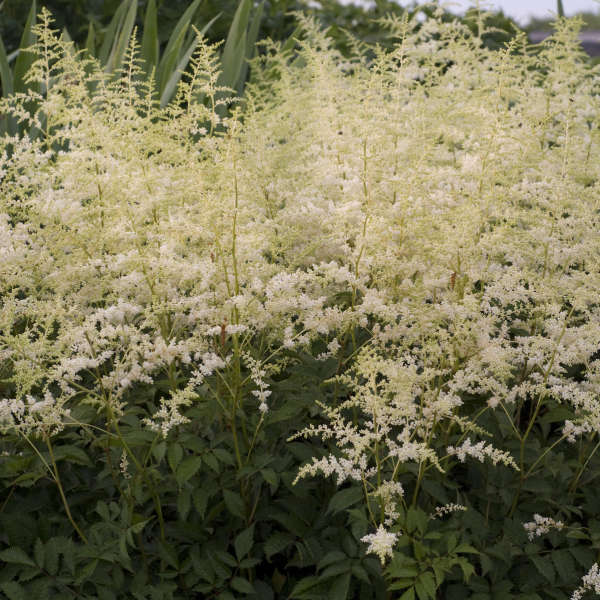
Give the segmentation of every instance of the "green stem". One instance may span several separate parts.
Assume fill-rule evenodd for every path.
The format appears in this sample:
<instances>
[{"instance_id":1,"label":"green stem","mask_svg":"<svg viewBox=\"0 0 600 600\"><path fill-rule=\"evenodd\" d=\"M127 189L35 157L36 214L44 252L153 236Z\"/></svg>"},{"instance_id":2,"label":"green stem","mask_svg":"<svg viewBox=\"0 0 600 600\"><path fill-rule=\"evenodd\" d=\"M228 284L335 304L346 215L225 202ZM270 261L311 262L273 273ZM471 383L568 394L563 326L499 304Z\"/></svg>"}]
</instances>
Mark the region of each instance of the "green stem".
<instances>
[{"instance_id":1,"label":"green stem","mask_svg":"<svg viewBox=\"0 0 600 600\"><path fill-rule=\"evenodd\" d=\"M71 513L59 474L58 469L49 436L46 436L45 440L47 445L53 469L54 479L56 483L68 518L74 528L84 543L88 545L88 540L75 521Z\"/></svg>"},{"instance_id":2,"label":"green stem","mask_svg":"<svg viewBox=\"0 0 600 600\"><path fill-rule=\"evenodd\" d=\"M264 415L261 414L261 416L257 425L254 432L248 451L246 460L248 461L250 457L252 451L259 431L262 424L264 420Z\"/></svg>"},{"instance_id":3,"label":"green stem","mask_svg":"<svg viewBox=\"0 0 600 600\"><path fill-rule=\"evenodd\" d=\"M363 476L362 478L363 490L368 511L371 518L371 521L376 528L378 524L373 513L371 509L367 487L367 483L365 477Z\"/></svg>"},{"instance_id":4,"label":"green stem","mask_svg":"<svg viewBox=\"0 0 600 600\"><path fill-rule=\"evenodd\" d=\"M566 438L566 435L563 435L542 453L535 461L530 467L524 475L522 479L526 479L537 465L544 457L549 452L557 445Z\"/></svg>"},{"instance_id":5,"label":"green stem","mask_svg":"<svg viewBox=\"0 0 600 600\"><path fill-rule=\"evenodd\" d=\"M414 491L411 504L411 507L415 507L416 503L420 489L421 482L423 477L423 463L422 460L419 464L419 470L417 480Z\"/></svg>"},{"instance_id":6,"label":"green stem","mask_svg":"<svg viewBox=\"0 0 600 600\"><path fill-rule=\"evenodd\" d=\"M574 493L577 487L578 482L591 459L600 446L600 440L595 446L591 453L589 455L585 462L582 466L578 473L569 487L569 493L572 494Z\"/></svg>"},{"instance_id":7,"label":"green stem","mask_svg":"<svg viewBox=\"0 0 600 600\"><path fill-rule=\"evenodd\" d=\"M515 432L518 439L521 440L521 435L512 418L509 414L507 409L502 401L500 401L500 404L503 410L506 415L508 420L512 427Z\"/></svg>"},{"instance_id":8,"label":"green stem","mask_svg":"<svg viewBox=\"0 0 600 600\"><path fill-rule=\"evenodd\" d=\"M236 424L236 406L234 401L232 407L232 411L230 425L232 433L237 464L238 464L238 470L241 470L243 466L243 463L240 451L239 443Z\"/></svg>"},{"instance_id":9,"label":"green stem","mask_svg":"<svg viewBox=\"0 0 600 600\"><path fill-rule=\"evenodd\" d=\"M145 468L139 461L125 440L122 434L117 420L114 416L109 401L106 405L109 418L113 425L118 438L122 446L125 450L127 454L131 459L144 480L148 484L155 506L155 508L159 522L161 540L165 540L164 518L162 512L162 506L154 484L148 476Z\"/></svg>"},{"instance_id":10,"label":"green stem","mask_svg":"<svg viewBox=\"0 0 600 600\"><path fill-rule=\"evenodd\" d=\"M12 484L10 491L6 497L0 508L0 512L1 514L4 510L9 501L13 494L16 488L16 484Z\"/></svg>"}]
</instances>

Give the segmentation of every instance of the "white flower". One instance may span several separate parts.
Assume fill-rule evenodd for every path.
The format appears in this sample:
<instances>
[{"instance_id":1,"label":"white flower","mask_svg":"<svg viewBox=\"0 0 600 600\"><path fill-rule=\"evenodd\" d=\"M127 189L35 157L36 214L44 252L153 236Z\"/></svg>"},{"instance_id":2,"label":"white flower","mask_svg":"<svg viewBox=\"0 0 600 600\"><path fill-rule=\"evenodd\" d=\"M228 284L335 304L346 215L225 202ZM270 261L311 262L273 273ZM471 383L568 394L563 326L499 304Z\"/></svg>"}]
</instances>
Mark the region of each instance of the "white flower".
<instances>
[{"instance_id":1,"label":"white flower","mask_svg":"<svg viewBox=\"0 0 600 600\"><path fill-rule=\"evenodd\" d=\"M385 564L386 558L393 556L393 547L398 538L398 534L386 531L382 524L380 525L375 533L366 535L360 539L361 541L368 544L366 552L376 554L379 558L382 564Z\"/></svg>"},{"instance_id":2,"label":"white flower","mask_svg":"<svg viewBox=\"0 0 600 600\"><path fill-rule=\"evenodd\" d=\"M430 516L430 518L435 519L445 516L454 512L466 511L468 509L463 505L452 503L450 503L445 505L436 507L434 511Z\"/></svg>"},{"instance_id":3,"label":"white flower","mask_svg":"<svg viewBox=\"0 0 600 600\"><path fill-rule=\"evenodd\" d=\"M120 463L120 470L122 474L125 479L130 479L131 475L128 470L129 466L129 463L127 454L125 450L123 450L122 453Z\"/></svg>"},{"instance_id":4,"label":"white flower","mask_svg":"<svg viewBox=\"0 0 600 600\"><path fill-rule=\"evenodd\" d=\"M447 452L450 456L455 455L461 462L465 462L467 455L475 458L482 463L486 457L490 458L494 465L500 463L518 470L518 467L509 452L500 450L495 448L490 444L481 441L473 445L471 441L468 437L459 447L447 446Z\"/></svg>"},{"instance_id":5,"label":"white flower","mask_svg":"<svg viewBox=\"0 0 600 600\"><path fill-rule=\"evenodd\" d=\"M261 367L261 363L248 354L244 354L244 361L250 366L251 374L251 379L258 388L250 393L259 400L259 411L264 415L268 410L267 398L273 393L268 389L269 385L263 380L266 375L266 371Z\"/></svg>"},{"instance_id":6,"label":"white flower","mask_svg":"<svg viewBox=\"0 0 600 600\"><path fill-rule=\"evenodd\" d=\"M598 564L594 563L586 575L583 576L582 581L582 585L574 591L571 597L571 600L581 600L586 591L593 591L596 595L600 595L600 568Z\"/></svg>"},{"instance_id":7,"label":"white flower","mask_svg":"<svg viewBox=\"0 0 600 600\"><path fill-rule=\"evenodd\" d=\"M527 532L529 540L532 540L537 537L547 534L552 529L562 530L564 526L563 521L557 521L549 517L544 517L538 514L533 515L534 521L523 523L523 527Z\"/></svg>"}]
</instances>

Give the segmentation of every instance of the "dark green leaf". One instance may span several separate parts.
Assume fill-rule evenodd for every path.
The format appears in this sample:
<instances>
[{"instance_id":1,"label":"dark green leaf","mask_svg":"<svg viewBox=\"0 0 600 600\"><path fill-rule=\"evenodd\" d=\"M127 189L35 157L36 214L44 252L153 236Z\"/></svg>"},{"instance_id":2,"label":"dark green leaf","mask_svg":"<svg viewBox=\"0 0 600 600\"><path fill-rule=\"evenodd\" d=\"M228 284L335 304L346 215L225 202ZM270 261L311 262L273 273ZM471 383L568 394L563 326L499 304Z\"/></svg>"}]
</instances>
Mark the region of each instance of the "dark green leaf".
<instances>
[{"instance_id":1,"label":"dark green leaf","mask_svg":"<svg viewBox=\"0 0 600 600\"><path fill-rule=\"evenodd\" d=\"M158 463L160 464L164 458L166 454L167 449L167 445L165 441L161 441L155 445L152 449L152 453Z\"/></svg>"},{"instance_id":2,"label":"dark green leaf","mask_svg":"<svg viewBox=\"0 0 600 600\"><path fill-rule=\"evenodd\" d=\"M176 443L168 445L167 456L169 465L172 471L175 473L180 462L181 462L183 455L183 451L182 446Z\"/></svg>"},{"instance_id":3,"label":"dark green leaf","mask_svg":"<svg viewBox=\"0 0 600 600\"><path fill-rule=\"evenodd\" d=\"M553 551L551 554L552 561L560 578L560 583L571 582L576 575L577 571L574 560L567 549Z\"/></svg>"},{"instance_id":4,"label":"dark green leaf","mask_svg":"<svg viewBox=\"0 0 600 600\"><path fill-rule=\"evenodd\" d=\"M328 598L332 600L346 600L349 591L351 578L351 572L347 572L345 573L335 579L329 591Z\"/></svg>"},{"instance_id":5,"label":"dark green leaf","mask_svg":"<svg viewBox=\"0 0 600 600\"><path fill-rule=\"evenodd\" d=\"M264 468L266 469L261 469L260 473L266 482L270 484L272 488L277 488L279 482L279 478L277 474L274 470L269 468Z\"/></svg>"},{"instance_id":6,"label":"dark green leaf","mask_svg":"<svg viewBox=\"0 0 600 600\"><path fill-rule=\"evenodd\" d=\"M31 566L35 566L34 561L30 558L27 555L21 548L17 547L12 547L0 552L0 561L2 561L11 564L18 564Z\"/></svg>"},{"instance_id":7,"label":"dark green leaf","mask_svg":"<svg viewBox=\"0 0 600 600\"><path fill-rule=\"evenodd\" d=\"M339 512L355 504L363 499L363 491L360 487L355 486L343 489L335 493L331 499L328 506L327 511L334 513Z\"/></svg>"},{"instance_id":8,"label":"dark green leaf","mask_svg":"<svg viewBox=\"0 0 600 600\"><path fill-rule=\"evenodd\" d=\"M237 591L244 594L254 594L255 590L251 583L247 580L243 578L239 577L234 577L231 582L232 588Z\"/></svg>"},{"instance_id":9,"label":"dark green leaf","mask_svg":"<svg viewBox=\"0 0 600 600\"><path fill-rule=\"evenodd\" d=\"M203 518L205 514L208 502L209 496L207 492L201 488L199 488L193 492L193 501L194 507L200 516Z\"/></svg>"},{"instance_id":10,"label":"dark green leaf","mask_svg":"<svg viewBox=\"0 0 600 600\"><path fill-rule=\"evenodd\" d=\"M176 478L177 482L180 487L192 477L195 475L202 465L202 458L198 456L191 457L187 457L178 465L176 473Z\"/></svg>"},{"instance_id":11,"label":"dark green leaf","mask_svg":"<svg viewBox=\"0 0 600 600\"><path fill-rule=\"evenodd\" d=\"M188 489L184 489L179 492L177 500L177 509L181 520L184 521L186 520L190 510L191 506L191 491Z\"/></svg>"},{"instance_id":12,"label":"dark green leaf","mask_svg":"<svg viewBox=\"0 0 600 600\"><path fill-rule=\"evenodd\" d=\"M223 495L226 506L230 513L243 519L245 518L245 509L243 501L241 497L238 493L228 490L224 490Z\"/></svg>"},{"instance_id":13,"label":"dark green leaf","mask_svg":"<svg viewBox=\"0 0 600 600\"><path fill-rule=\"evenodd\" d=\"M289 534L281 532L276 532L267 539L264 545L264 549L267 560L270 560L272 556L279 553L294 541L294 537Z\"/></svg>"},{"instance_id":14,"label":"dark green leaf","mask_svg":"<svg viewBox=\"0 0 600 600\"><path fill-rule=\"evenodd\" d=\"M317 577L311 576L303 577L294 587L290 596L290 599L297 598L301 597L301 595L310 590L321 584L321 580Z\"/></svg>"},{"instance_id":15,"label":"dark green leaf","mask_svg":"<svg viewBox=\"0 0 600 600\"><path fill-rule=\"evenodd\" d=\"M235 459L231 453L226 450L222 448L216 448L211 451L217 458L220 461L227 465L234 466L235 464Z\"/></svg>"},{"instance_id":16,"label":"dark green leaf","mask_svg":"<svg viewBox=\"0 0 600 600\"><path fill-rule=\"evenodd\" d=\"M245 557L249 552L253 544L253 540L255 524L252 524L251 526L239 534L236 538L234 544L236 555L239 561Z\"/></svg>"},{"instance_id":17,"label":"dark green leaf","mask_svg":"<svg viewBox=\"0 0 600 600\"><path fill-rule=\"evenodd\" d=\"M54 576L58 573L59 565L59 554L57 545L56 538L52 538L46 542L45 551L46 570L50 575Z\"/></svg>"},{"instance_id":18,"label":"dark green leaf","mask_svg":"<svg viewBox=\"0 0 600 600\"><path fill-rule=\"evenodd\" d=\"M555 571L552 564L550 558L546 557L542 557L538 555L530 555L529 557L534 564L539 573L547 579L549 583L554 583L555 577Z\"/></svg>"},{"instance_id":19,"label":"dark green leaf","mask_svg":"<svg viewBox=\"0 0 600 600\"><path fill-rule=\"evenodd\" d=\"M171 544L165 541L159 541L158 551L160 556L163 560L176 569L180 568L179 567L179 560L176 548Z\"/></svg>"},{"instance_id":20,"label":"dark green leaf","mask_svg":"<svg viewBox=\"0 0 600 600\"><path fill-rule=\"evenodd\" d=\"M590 536L584 532L580 530L576 529L572 529L567 532L566 537L574 539L590 540Z\"/></svg>"},{"instance_id":21,"label":"dark green leaf","mask_svg":"<svg viewBox=\"0 0 600 600\"><path fill-rule=\"evenodd\" d=\"M28 600L28 595L25 594L25 590L22 586L15 582L5 582L0 584L0 588L6 596L7 600Z\"/></svg>"},{"instance_id":22,"label":"dark green leaf","mask_svg":"<svg viewBox=\"0 0 600 600\"><path fill-rule=\"evenodd\" d=\"M463 553L478 554L480 553L477 549L470 545L465 543L460 544L454 548L453 552L456 553Z\"/></svg>"},{"instance_id":23,"label":"dark green leaf","mask_svg":"<svg viewBox=\"0 0 600 600\"><path fill-rule=\"evenodd\" d=\"M407 513L407 518L406 523L408 532L411 533L417 531L421 534L423 534L427 528L428 518L427 514L419 508L410 507Z\"/></svg>"},{"instance_id":24,"label":"dark green leaf","mask_svg":"<svg viewBox=\"0 0 600 600\"><path fill-rule=\"evenodd\" d=\"M44 545L40 538L37 538L34 547L34 556L35 562L40 568L44 568L44 549L45 551Z\"/></svg>"},{"instance_id":25,"label":"dark green leaf","mask_svg":"<svg viewBox=\"0 0 600 600\"><path fill-rule=\"evenodd\" d=\"M91 578L97 567L100 559L94 559L84 567L80 570L76 580L76 583L79 585L90 578Z\"/></svg>"},{"instance_id":26,"label":"dark green leaf","mask_svg":"<svg viewBox=\"0 0 600 600\"><path fill-rule=\"evenodd\" d=\"M237 567L238 563L234 557L230 553L223 551L218 550L214 552L214 556L219 559L222 563L231 567Z\"/></svg>"},{"instance_id":27,"label":"dark green leaf","mask_svg":"<svg viewBox=\"0 0 600 600\"><path fill-rule=\"evenodd\" d=\"M468 582L473 574L475 574L475 570L474 566L465 559L460 557L457 562L461 569L463 573L464 582Z\"/></svg>"},{"instance_id":28,"label":"dark green leaf","mask_svg":"<svg viewBox=\"0 0 600 600\"><path fill-rule=\"evenodd\" d=\"M85 466L93 466L93 464L86 452L77 446L73 445L64 445L62 446L58 446L53 450L55 459L57 461L66 460L73 463Z\"/></svg>"},{"instance_id":29,"label":"dark green leaf","mask_svg":"<svg viewBox=\"0 0 600 600\"><path fill-rule=\"evenodd\" d=\"M431 599L435 600L436 592L436 585L434 577L431 572L428 571L421 574L418 578L416 582L416 586L421 585L426 593Z\"/></svg>"},{"instance_id":30,"label":"dark green leaf","mask_svg":"<svg viewBox=\"0 0 600 600\"><path fill-rule=\"evenodd\" d=\"M342 561L348 561L348 557L345 553L338 550L332 550L325 555L319 562L317 566L317 570L321 570L330 565Z\"/></svg>"},{"instance_id":31,"label":"dark green leaf","mask_svg":"<svg viewBox=\"0 0 600 600\"><path fill-rule=\"evenodd\" d=\"M595 559L595 552L588 547L579 545L569 548L570 552L578 563L586 569L590 568Z\"/></svg>"}]
</instances>

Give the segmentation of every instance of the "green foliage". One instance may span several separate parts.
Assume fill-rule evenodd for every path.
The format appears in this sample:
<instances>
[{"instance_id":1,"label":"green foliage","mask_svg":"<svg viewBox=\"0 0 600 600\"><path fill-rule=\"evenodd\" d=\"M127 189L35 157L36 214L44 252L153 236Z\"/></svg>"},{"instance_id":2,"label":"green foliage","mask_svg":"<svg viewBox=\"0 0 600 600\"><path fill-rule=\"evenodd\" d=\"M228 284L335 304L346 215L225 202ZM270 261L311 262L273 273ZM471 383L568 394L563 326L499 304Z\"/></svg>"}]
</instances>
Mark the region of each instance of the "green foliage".
<instances>
[{"instance_id":1,"label":"green foliage","mask_svg":"<svg viewBox=\"0 0 600 600\"><path fill-rule=\"evenodd\" d=\"M310 484L300 487L290 485L303 459L313 450L305 443L286 444L285 439L295 431L295 423L314 409L312 393L319 380L308 377L300 361L271 382L275 394L288 387L301 391L277 403L271 412L254 451L241 470L236 466L233 434L214 422L214 406L206 399L189 413L197 425L161 441L157 436L138 436L139 422L132 411L120 426L120 433L144 468L125 479L120 473L121 447L113 435L86 429L64 433L64 440L54 442L54 453L73 514L86 534L88 544L69 538L71 528L51 481L17 481L15 476L25 468L36 468L42 458L49 460L47 453L23 447L23 455L1 458L0 476L8 496L0 514L2 541L0 587L8 597L30 597L44 588L48 598L71 592L86 598L185 598L223 596L316 598L316 586L337 598L345 598L361 589L379 589L379 597L384 597L379 567L361 551L359 540L348 531L345 512L333 515L322 512L323 503L335 504L335 486ZM241 416L238 425L249 428L257 426L253 415ZM157 516L162 513L164 537Z\"/></svg>"}]
</instances>

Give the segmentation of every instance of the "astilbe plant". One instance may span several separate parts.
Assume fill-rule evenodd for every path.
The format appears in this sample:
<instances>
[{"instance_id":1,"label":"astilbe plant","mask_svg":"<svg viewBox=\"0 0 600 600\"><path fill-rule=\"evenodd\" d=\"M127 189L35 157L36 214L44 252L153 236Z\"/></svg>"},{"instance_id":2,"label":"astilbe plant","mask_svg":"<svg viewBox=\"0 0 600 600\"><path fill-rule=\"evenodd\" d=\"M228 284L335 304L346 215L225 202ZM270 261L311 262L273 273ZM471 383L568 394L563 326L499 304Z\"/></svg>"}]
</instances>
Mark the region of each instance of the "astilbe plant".
<instances>
[{"instance_id":1,"label":"astilbe plant","mask_svg":"<svg viewBox=\"0 0 600 600\"><path fill-rule=\"evenodd\" d=\"M383 22L397 42L392 52L356 45L352 58L342 58L312 20L299 16L305 33L295 58L268 42L252 66L253 80L243 101L235 103L218 84L214 49L201 41L174 103L163 109L156 105L151 82L142 76L133 40L118 79L107 79L93 60L77 54L52 31L48 13L42 14L31 77L43 90L3 99L1 109L42 132L33 138L6 135L2 141L0 197L0 365L6 381L0 403L0 425L8 452L31 447L46 461L74 528L87 541L71 513L52 448L72 428L90 437L105 435L107 456L118 446L122 472L143 478L165 537L161 490L148 469L154 448L194 424L194 406L215 401L217 419L231 435L235 467L241 476L282 398L271 393L269 381L305 354L334 367L327 397L313 423L298 423L296 437L321 437L328 448L299 470L296 486L320 473L357 486L364 493L364 503L350 513L354 530L383 563L395 556L386 572L392 588L431 598L453 566L474 572L462 555L474 548L449 544L445 562L415 572L406 543L424 533L423 510L438 518L469 507L463 490L436 508L424 484L453 477L466 460L488 461L512 481L507 515L525 515L520 503L529 480L556 446L566 451L578 440L595 441L600 427L600 246L597 241L600 218L597 70L587 64L577 41L578 21L558 20L555 35L533 50L521 33L502 51L492 52L457 22L388 19ZM553 438L533 459L528 449L542 416L558 406L565 412ZM121 429L131 423L152 433L143 456ZM492 414L506 435L498 438L486 427ZM162 392L144 401L143 390L153 386ZM584 454L573 490L591 458ZM138 497L128 497L130 523Z\"/></svg>"}]
</instances>

